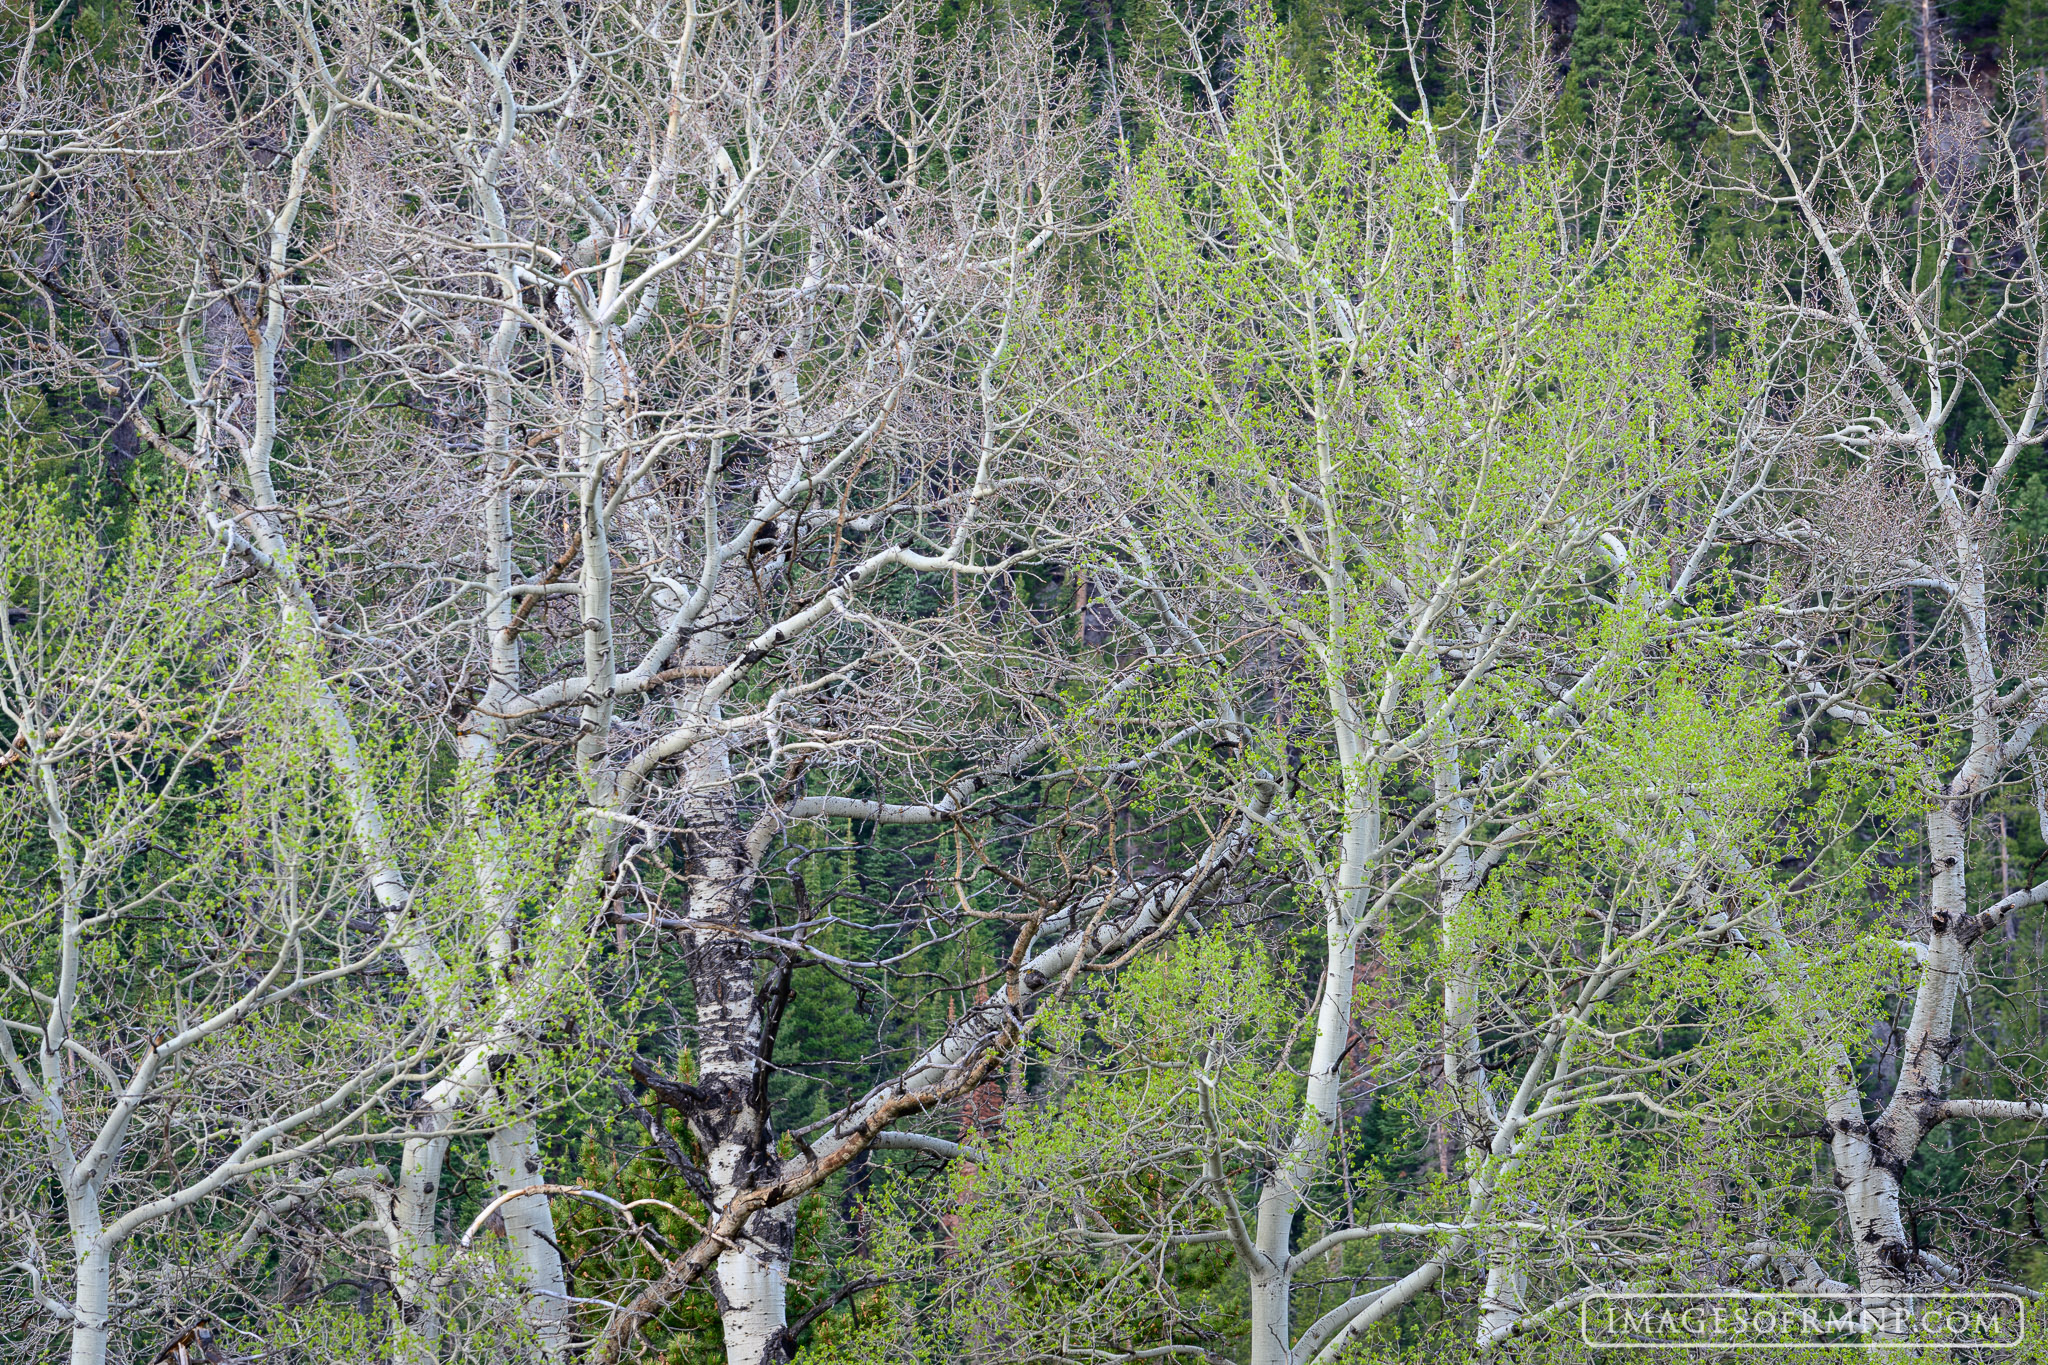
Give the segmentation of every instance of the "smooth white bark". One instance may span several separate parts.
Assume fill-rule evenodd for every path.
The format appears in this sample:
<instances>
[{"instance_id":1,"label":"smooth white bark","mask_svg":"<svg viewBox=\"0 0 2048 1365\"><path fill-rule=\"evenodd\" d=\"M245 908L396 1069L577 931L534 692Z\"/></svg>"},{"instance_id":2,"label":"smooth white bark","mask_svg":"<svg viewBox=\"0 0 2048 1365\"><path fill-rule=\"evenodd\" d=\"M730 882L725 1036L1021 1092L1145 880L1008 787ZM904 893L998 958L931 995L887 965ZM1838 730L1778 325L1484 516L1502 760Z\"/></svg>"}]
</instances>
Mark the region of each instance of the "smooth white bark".
<instances>
[{"instance_id":1,"label":"smooth white bark","mask_svg":"<svg viewBox=\"0 0 2048 1365\"><path fill-rule=\"evenodd\" d=\"M499 1206L515 1276L528 1295L524 1318L534 1331L546 1361L560 1360L569 1348L571 1323L564 1271L551 1208L546 1194L514 1194ZM542 1153L534 1123L524 1120L502 1126L489 1135L488 1152L496 1195L544 1184Z\"/></svg>"}]
</instances>

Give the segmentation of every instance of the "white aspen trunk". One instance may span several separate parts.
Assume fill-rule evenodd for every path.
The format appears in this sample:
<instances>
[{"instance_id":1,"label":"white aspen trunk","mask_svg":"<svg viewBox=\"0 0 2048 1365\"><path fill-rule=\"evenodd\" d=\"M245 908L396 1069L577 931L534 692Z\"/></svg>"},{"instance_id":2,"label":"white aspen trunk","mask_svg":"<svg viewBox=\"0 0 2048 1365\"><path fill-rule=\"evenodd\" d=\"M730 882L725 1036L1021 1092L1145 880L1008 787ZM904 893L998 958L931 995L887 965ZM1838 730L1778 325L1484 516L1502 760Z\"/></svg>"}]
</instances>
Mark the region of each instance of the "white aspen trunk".
<instances>
[{"instance_id":1,"label":"white aspen trunk","mask_svg":"<svg viewBox=\"0 0 2048 1365\"><path fill-rule=\"evenodd\" d=\"M786 1288L794 1242L796 1206L792 1203L756 1213L736 1245L720 1254L714 1270L724 1300L721 1315L727 1365L777 1365L784 1359L783 1332L786 1326ZM699 1131L716 1123L730 1134L707 1153L707 1173L720 1208L753 1186L776 1177L780 1170L765 1117L746 1107L703 1115Z\"/></svg>"},{"instance_id":2,"label":"white aspen trunk","mask_svg":"<svg viewBox=\"0 0 2048 1365\"><path fill-rule=\"evenodd\" d=\"M382 804L367 774L347 711L323 677L317 610L299 578L293 549L274 511L280 505L271 479L270 460L276 437L277 353L283 339L288 305L274 290L268 295L249 379L257 417L242 451L242 463L256 507L238 514L234 521L268 560L299 697L320 736L350 813L353 839L379 906L388 914L410 915L410 895L392 848ZM448 1137L431 1134L406 1142L388 1221L394 1293L394 1354L401 1362L431 1361L437 1352L439 1324L432 1307L437 1193ZM336 114L333 110L312 130L294 167L294 194L272 223L270 250L274 270L285 275L285 254L310 161ZM446 968L426 935L402 930L398 948L410 976L420 984L435 983ZM449 1117L430 1101L425 1107L427 1131L446 1126Z\"/></svg>"},{"instance_id":3,"label":"white aspen trunk","mask_svg":"<svg viewBox=\"0 0 2048 1365\"><path fill-rule=\"evenodd\" d=\"M1347 1042L1355 980L1356 935L1352 932L1358 894L1334 894L1326 931L1327 958L1309 1074L1295 1136L1285 1159L1261 1188L1253 1232L1254 1262L1249 1267L1250 1365L1293 1365L1291 1236L1294 1217L1318 1173L1334 1127L1339 1100L1341 1059ZM1346 839L1361 850L1369 846L1369 837ZM1356 867L1357 886L1363 888L1363 865ZM1355 860L1346 858L1345 873L1351 873Z\"/></svg>"},{"instance_id":4,"label":"white aspen trunk","mask_svg":"<svg viewBox=\"0 0 2048 1365\"><path fill-rule=\"evenodd\" d=\"M557 1362L567 1353L570 1324L565 1279L549 1199L536 1193L510 1198L499 1208L516 1278L526 1291L525 1318L535 1334L544 1359ZM500 1195L544 1182L542 1158L535 1127L530 1121L518 1121L493 1131L487 1144L496 1191Z\"/></svg>"},{"instance_id":5,"label":"white aspen trunk","mask_svg":"<svg viewBox=\"0 0 2048 1365\"><path fill-rule=\"evenodd\" d=\"M1346 821L1337 884L1327 892L1323 981L1310 1063L1301 1109L1287 1155L1260 1191L1254 1235L1255 1262L1248 1268L1252 1287L1250 1365L1294 1365L1295 1355L1291 1317L1292 1266L1290 1241L1294 1216L1319 1173L1334 1128L1341 1096L1341 1060L1350 1040L1350 1020L1355 989L1357 940L1369 900L1368 876L1379 849L1378 769L1359 745L1355 701L1340 684L1331 688L1340 760L1345 764Z\"/></svg>"},{"instance_id":6,"label":"white aspen trunk","mask_svg":"<svg viewBox=\"0 0 2048 1365\"><path fill-rule=\"evenodd\" d=\"M1253 1241L1261 1263L1251 1268L1251 1365L1291 1365L1294 1359L1291 1314L1292 1266L1290 1241L1294 1217L1320 1170L1334 1127L1339 1102L1341 1058L1348 1042L1355 981L1356 937L1353 930L1358 901L1362 899L1365 858L1346 859L1344 873L1358 890L1334 896L1326 931L1326 959L1309 1073L1295 1137L1285 1160L1261 1189ZM1352 842L1362 851L1371 845L1370 832L1361 830Z\"/></svg>"},{"instance_id":7,"label":"white aspen trunk","mask_svg":"<svg viewBox=\"0 0 2048 1365\"><path fill-rule=\"evenodd\" d=\"M754 958L743 939L702 929L692 934L691 959L699 1042L697 1087L707 1101L691 1122L706 1149L707 1175L721 1207L752 1186L777 1178L780 1168L765 1103L761 1053L765 1023L760 1011ZM691 786L684 803L691 847L686 874L691 917L744 926L751 905L755 873L737 820L724 743L704 744L686 767ZM776 1365L786 1321L785 1289L796 1223L794 1205L757 1213L736 1246L720 1254L714 1271L726 1301L721 1314L728 1365Z\"/></svg>"},{"instance_id":8,"label":"white aspen trunk","mask_svg":"<svg viewBox=\"0 0 2048 1365\"><path fill-rule=\"evenodd\" d=\"M69 1357L70 1365L106 1365L110 1335L111 1283L111 1252L95 1236L84 1247L77 1261L73 1309L75 1316ZM89 1195L92 1205L91 1220L98 1222L97 1198Z\"/></svg>"},{"instance_id":9,"label":"white aspen trunk","mask_svg":"<svg viewBox=\"0 0 2048 1365\"><path fill-rule=\"evenodd\" d=\"M610 326L582 312L578 302L565 287L562 306L576 336L581 395L574 421L578 467L578 523L583 545L580 584L585 689L576 748L577 771L592 799L609 794L603 788L608 779L607 749L616 703L616 677L612 611L612 572L605 475L619 449L619 435L609 412L623 396Z\"/></svg>"},{"instance_id":10,"label":"white aspen trunk","mask_svg":"<svg viewBox=\"0 0 2048 1365\"><path fill-rule=\"evenodd\" d=\"M1924 477L1950 537L1955 564L1958 641L1970 690L1970 753L1926 817L1927 855L1930 873L1929 936L1893 1094L1860 1146L1846 1143L1848 1165L1840 1170L1862 1289L1889 1295L1907 1289L1918 1276L1900 1207L1900 1183L1948 1093L1947 1059L1952 1046L1955 1003L1974 950L1975 925L1969 913L1966 879L1969 807L2008 759L1997 710L1998 682L1992 645L1981 528L1960 503L1955 472L1940 455L1934 409L1923 415L1917 450Z\"/></svg>"},{"instance_id":11,"label":"white aspen trunk","mask_svg":"<svg viewBox=\"0 0 2048 1365\"><path fill-rule=\"evenodd\" d=\"M1827 1041L1812 1022L1799 996L1788 996L1776 982L1775 973L1789 968L1796 974L1799 966L1774 911L1766 908L1762 923L1775 964L1761 964L1763 986L1774 1007L1791 1015L1807 1038L1807 1048L1821 1082L1831 1155L1857 1255L1859 1287L1882 1298L1906 1289L1905 1232L1898 1201L1898 1173L1884 1169L1864 1116L1862 1099L1849 1056L1839 1043Z\"/></svg>"},{"instance_id":12,"label":"white aspen trunk","mask_svg":"<svg viewBox=\"0 0 2048 1365\"><path fill-rule=\"evenodd\" d=\"M1463 790L1456 722L1447 716L1439 743L1433 783L1437 814L1439 916L1445 966L1443 1063L1446 1085L1457 1108L1457 1128L1462 1135L1469 1176L1476 1183L1500 1122L1498 1105L1487 1077L1478 1023L1480 973L1476 949L1464 917L1464 904L1475 888L1475 867L1469 840L1473 801ZM1508 1328L1526 1311L1527 1274L1518 1238L1507 1234L1478 1240L1487 1268L1477 1331L1482 1343Z\"/></svg>"},{"instance_id":13,"label":"white aspen trunk","mask_svg":"<svg viewBox=\"0 0 2048 1365\"><path fill-rule=\"evenodd\" d=\"M1249 1308L1252 1327L1249 1359L1250 1365L1293 1365L1291 1338L1291 1275L1283 1265L1254 1270L1249 1277Z\"/></svg>"},{"instance_id":14,"label":"white aspen trunk","mask_svg":"<svg viewBox=\"0 0 2048 1365\"><path fill-rule=\"evenodd\" d=\"M406 1140L392 1196L387 1233L393 1265L395 1359L406 1362L433 1359L440 1328L436 1281L439 1255L437 1225L439 1184L457 1108L475 1088L451 1076L430 1089L418 1106L420 1135ZM504 919L498 863L495 854L496 825L486 800L494 747L474 730L466 728L457 739L461 791L476 839L476 872L484 910L494 916L490 934L492 984L502 991L507 986L513 926ZM499 690L495 682L486 695L486 710L495 706ZM532 1322L537 1336L545 1341L544 1324Z\"/></svg>"},{"instance_id":15,"label":"white aspen trunk","mask_svg":"<svg viewBox=\"0 0 2048 1365\"><path fill-rule=\"evenodd\" d=\"M55 852L62 908L56 991L39 1041L36 1079L23 1066L5 1026L0 1027L0 1056L24 1096L37 1105L52 1170L63 1193L75 1267L71 1365L102 1365L106 1358L110 1332L110 1279L112 1248L106 1243L99 1194L103 1178L100 1170L81 1170L66 1103L67 1045L75 1015L85 924L78 849L50 761L37 753L34 776L45 803L48 830Z\"/></svg>"},{"instance_id":16,"label":"white aspen trunk","mask_svg":"<svg viewBox=\"0 0 2048 1365\"><path fill-rule=\"evenodd\" d=\"M1526 1311L1527 1277L1525 1260L1519 1238L1512 1234L1503 1234L1490 1239L1486 1252L1488 1263L1487 1276L1481 1299L1481 1316L1478 1330L1481 1341L1492 1339L1492 1334L1507 1331Z\"/></svg>"},{"instance_id":17,"label":"white aspen trunk","mask_svg":"<svg viewBox=\"0 0 2048 1365\"><path fill-rule=\"evenodd\" d=\"M46 1051L42 1061L45 1121L53 1123L48 1138L54 1168L64 1192L75 1267L70 1365L103 1365L107 1357L110 1334L112 1248L105 1241L97 1175L80 1172L75 1162L69 1127L60 1097L64 1078L61 1058Z\"/></svg>"},{"instance_id":18,"label":"white aspen trunk","mask_svg":"<svg viewBox=\"0 0 2048 1365\"><path fill-rule=\"evenodd\" d=\"M489 595L482 620L491 673L480 704L465 719L457 741L465 815L474 836L476 878L482 912L488 917L491 972L501 1019L515 1010L518 905L502 866L503 834L492 803L505 727L501 715L524 681L511 588L517 576L510 491L511 404L507 368L522 328L520 282L505 256L498 258L498 283L505 306L485 354L483 445L486 455L481 534ZM510 1199L500 1208L516 1279L527 1291L523 1312L546 1360L558 1360L566 1350L569 1324L566 1282L547 1197L535 1195ZM545 1182L536 1130L529 1120L515 1119L491 1134L486 1147L498 1194ZM517 124L501 121L490 155L473 164L472 179L491 240L503 244L511 238L495 178ZM413 1194L430 1209L425 1226L431 1230L433 1192L422 1187ZM490 65L501 99L509 98L500 67Z\"/></svg>"},{"instance_id":19,"label":"white aspen trunk","mask_svg":"<svg viewBox=\"0 0 2048 1365\"><path fill-rule=\"evenodd\" d=\"M8 1038L0 1038L5 1062L26 1095L37 1103L51 1159L51 1169L63 1189L75 1274L71 1311L73 1321L70 1358L74 1365L100 1365L106 1358L109 1330L111 1250L104 1241L97 1179L79 1180L70 1131L61 1098L64 1075L61 1057L49 1050L47 1036L39 1059L42 1085L30 1082Z\"/></svg>"},{"instance_id":20,"label":"white aspen trunk","mask_svg":"<svg viewBox=\"0 0 2048 1365\"><path fill-rule=\"evenodd\" d=\"M1341 849L1335 885L1325 889L1325 963L1312 1050L1300 1113L1286 1155L1260 1190L1250 1262L1250 1365L1294 1365L1296 1352L1291 1317L1293 1219L1320 1171L1336 1124L1341 1098L1341 1061L1350 1041L1358 940L1370 903L1369 878L1379 856L1381 770L1372 743L1383 736L1387 696L1376 719L1360 702L1340 668L1331 665L1352 646L1352 586L1346 570L1323 569L1325 692L1342 782ZM1327 547L1344 544L1344 530L1334 519L1341 488L1330 411L1330 396L1323 390L1321 367L1311 366L1319 485L1323 495L1322 538ZM1389 678L1387 697L1400 686Z\"/></svg>"},{"instance_id":21,"label":"white aspen trunk","mask_svg":"<svg viewBox=\"0 0 2048 1365\"><path fill-rule=\"evenodd\" d=\"M698 1086L707 1103L690 1121L706 1151L706 1173L720 1207L753 1186L777 1177L780 1171L766 1099L762 1052L767 1040L754 954L739 937L713 929L692 932L690 954L698 1040ZM750 915L757 871L739 819L727 740L701 741L683 760L683 819L689 912L693 919L744 928ZM775 1365L786 1357L786 1289L795 1232L794 1205L758 1212L734 1247L721 1253L713 1270L724 1301L720 1315L728 1365ZM803 408L794 368L797 342L779 349L771 375L782 411L779 426L785 439L802 428ZM757 578L738 565L720 564L706 617L729 620L753 596ZM682 655L687 664L723 666L732 660L732 637L724 630L708 630L693 637ZM760 508L801 471L788 439L772 455L754 506ZM684 714L715 721L720 713L716 701L706 702L701 687L682 704ZM787 553L793 517L776 518L778 548Z\"/></svg>"},{"instance_id":22,"label":"white aspen trunk","mask_svg":"<svg viewBox=\"0 0 2048 1365\"><path fill-rule=\"evenodd\" d=\"M789 1241L778 1233L794 1234L793 1210L777 1209L751 1219L749 1232L736 1249L721 1253L714 1270L725 1304L721 1317L727 1365L777 1365L784 1359L783 1334L786 1327L786 1289L790 1254Z\"/></svg>"},{"instance_id":23,"label":"white aspen trunk","mask_svg":"<svg viewBox=\"0 0 2048 1365\"><path fill-rule=\"evenodd\" d=\"M1900 1205L1901 1178L1935 1121L1933 1108L1947 1095L1946 1063L1957 995L1972 952L1962 935L1967 923L1965 802L1943 801L1927 814L1926 834L1932 877L1930 889L1930 933L1893 1094L1879 1118L1846 1142L1836 1137L1836 1161L1857 1259L1860 1288L1884 1295L1902 1294L1913 1284L1915 1266Z\"/></svg>"},{"instance_id":24,"label":"white aspen trunk","mask_svg":"<svg viewBox=\"0 0 2048 1365\"><path fill-rule=\"evenodd\" d=\"M467 717L457 742L465 813L474 837L474 859L481 910L489 921L489 955L499 1017L508 1020L519 1009L517 952L518 904L503 866L504 836L492 800L504 727L500 715L523 681L510 588L514 575L510 498L505 486L509 465L503 384L495 378L487 388L485 439L490 455L482 531L492 597L483 621L492 671L481 705ZM509 1199L501 1210L516 1279L526 1291L523 1313L546 1360L559 1360L568 1347L569 1318L565 1278L548 1199L541 1194ZM545 1182L542 1154L533 1122L516 1117L489 1136L488 1155L499 1194ZM509 313L492 347L493 373L502 367L519 324ZM507 1112L513 1112L518 1097L501 1093Z\"/></svg>"},{"instance_id":25,"label":"white aspen trunk","mask_svg":"<svg viewBox=\"0 0 2048 1365\"><path fill-rule=\"evenodd\" d=\"M1479 1182L1489 1158L1495 1156L1490 1135L1499 1130L1501 1115L1485 1074L1477 1027L1477 974L1469 946L1453 926L1469 885L1447 879L1439 888L1444 893L1446 962L1444 1066L1448 1086L1458 1108L1457 1125L1464 1138L1463 1144L1475 1205L1490 1202L1490 1195L1482 1200ZM1476 1246L1486 1265L1486 1280L1481 1296L1477 1338L1482 1344L1508 1328L1527 1311L1527 1275L1520 1239L1510 1232L1477 1238Z\"/></svg>"},{"instance_id":26,"label":"white aspen trunk","mask_svg":"<svg viewBox=\"0 0 2048 1365\"><path fill-rule=\"evenodd\" d=\"M438 1197L443 1167L458 1115L490 1093L490 1062L510 1047L521 1004L505 1000L494 1036L468 1050L447 1076L430 1089L417 1106L417 1136L407 1140L391 1201L389 1239L393 1263L395 1358L407 1365L432 1359L441 1333L437 1299L443 1288L443 1250L438 1239ZM538 1314L527 1321L542 1345L565 1340L566 1300L547 1296L563 1294L565 1281L545 1196L519 1201L530 1237L515 1245L522 1283L528 1287L527 1306ZM488 1144L495 1178L503 1189L542 1183L541 1157L531 1122L516 1120L493 1132ZM515 1215L504 1214L509 1237ZM520 1175L516 1184L502 1183L515 1171ZM560 1314L548 1305L564 1304Z\"/></svg>"},{"instance_id":27,"label":"white aspen trunk","mask_svg":"<svg viewBox=\"0 0 2048 1365\"><path fill-rule=\"evenodd\" d=\"M423 1136L406 1141L391 1201L390 1231L393 1297L393 1358L401 1365L422 1365L437 1358L441 1316L435 1301L438 1252L435 1226L439 1183L450 1139L445 1136ZM423 1128L445 1124L445 1116L437 1111Z\"/></svg>"},{"instance_id":28,"label":"white aspen trunk","mask_svg":"<svg viewBox=\"0 0 2048 1365\"><path fill-rule=\"evenodd\" d=\"M766 1038L754 954L743 939L708 927L690 932L688 949L698 1038L695 1110L686 1116L706 1153L706 1172L716 1206L721 1206L781 1171L765 1101L762 1051ZM683 876L691 919L709 924L745 928L751 911L756 872L739 819L727 740L710 738L685 753L682 765ZM713 1270L724 1302L720 1314L729 1365L771 1365L782 1358L787 1279L794 1235L794 1206L757 1213L734 1247L722 1252ZM688 663L722 665L730 660L731 640L721 631L706 631L694 637L683 653ZM716 619L745 596L739 573L725 567L710 611ZM697 688L680 703L681 713L715 721L719 708Z\"/></svg>"},{"instance_id":29,"label":"white aspen trunk","mask_svg":"<svg viewBox=\"0 0 2048 1365\"><path fill-rule=\"evenodd\" d=\"M407 1365L432 1360L441 1334L437 1298L443 1289L443 1251L437 1235L438 1196L443 1167L458 1115L491 1092L490 1062L508 1048L523 1005L515 998L500 1001L500 1013L493 1035L467 1051L445 1077L429 1090L416 1107L417 1136L406 1141L391 1203L390 1240L393 1263L395 1358ZM531 1270L529 1306L546 1296L537 1291L564 1284L564 1273L552 1242L535 1237L520 1261ZM510 1189L540 1182L540 1156L530 1123L515 1119L505 1150L517 1169L532 1173ZM556 1318L528 1320L539 1341L561 1338ZM551 1214L530 1212L535 1231L551 1229ZM491 1148L496 1173L497 1146Z\"/></svg>"},{"instance_id":30,"label":"white aspen trunk","mask_svg":"<svg viewBox=\"0 0 2048 1365\"><path fill-rule=\"evenodd\" d=\"M1838 1135L1831 1145L1856 1254L1859 1288L1866 1294L1880 1298L1905 1293L1911 1282L1905 1227L1900 1213L1898 1173L1886 1168L1876 1148L1863 1132L1854 1132L1845 1138Z\"/></svg>"}]
</instances>

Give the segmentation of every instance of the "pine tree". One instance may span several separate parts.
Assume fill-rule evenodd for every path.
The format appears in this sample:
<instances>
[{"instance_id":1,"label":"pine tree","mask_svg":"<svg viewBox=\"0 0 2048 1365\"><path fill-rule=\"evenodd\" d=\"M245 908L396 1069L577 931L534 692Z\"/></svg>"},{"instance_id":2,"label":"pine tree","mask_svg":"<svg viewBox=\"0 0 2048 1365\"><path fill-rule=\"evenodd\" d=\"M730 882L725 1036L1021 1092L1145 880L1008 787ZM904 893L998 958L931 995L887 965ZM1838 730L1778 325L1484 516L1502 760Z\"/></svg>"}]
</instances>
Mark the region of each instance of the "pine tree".
<instances>
[{"instance_id":1,"label":"pine tree","mask_svg":"<svg viewBox=\"0 0 2048 1365\"><path fill-rule=\"evenodd\" d=\"M2040 72L2048 68L2048 0L2009 0L1999 25L1999 61L2009 72Z\"/></svg>"},{"instance_id":2,"label":"pine tree","mask_svg":"<svg viewBox=\"0 0 2048 1365\"><path fill-rule=\"evenodd\" d=\"M1563 95L1563 115L1569 122L1582 123L1591 116L1596 101L1604 94L1621 93L1626 100L1630 87L1637 85L1644 70L1643 49L1649 38L1650 28L1643 0L1583 0L1571 35L1568 72Z\"/></svg>"}]
</instances>

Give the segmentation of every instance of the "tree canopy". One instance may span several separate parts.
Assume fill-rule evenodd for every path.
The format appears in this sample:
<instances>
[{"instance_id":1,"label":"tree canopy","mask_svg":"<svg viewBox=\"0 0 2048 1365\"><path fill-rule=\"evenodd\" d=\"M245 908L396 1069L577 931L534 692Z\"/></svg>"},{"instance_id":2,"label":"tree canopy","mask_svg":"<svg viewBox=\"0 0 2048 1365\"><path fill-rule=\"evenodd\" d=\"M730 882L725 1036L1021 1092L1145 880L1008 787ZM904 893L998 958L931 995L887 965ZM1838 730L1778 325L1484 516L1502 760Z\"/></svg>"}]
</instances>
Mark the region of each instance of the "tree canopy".
<instances>
[{"instance_id":1,"label":"tree canopy","mask_svg":"<svg viewBox=\"0 0 2048 1365\"><path fill-rule=\"evenodd\" d=\"M948 1362L1607 1360L1588 1313L1648 1296L1802 1296L1866 1315L1774 1357L1853 1344L1974 1359L2045 1286L2039 1187L2048 1105L2046 538L2048 534L2048 23L2037 0L1696 5L916 4L333 0L307 5L35 0L5 17L9 94L0 104L0 583L0 1359L11 1361ZM1959 1294L1999 1308L1959 1342L1902 1313Z\"/></svg>"}]
</instances>

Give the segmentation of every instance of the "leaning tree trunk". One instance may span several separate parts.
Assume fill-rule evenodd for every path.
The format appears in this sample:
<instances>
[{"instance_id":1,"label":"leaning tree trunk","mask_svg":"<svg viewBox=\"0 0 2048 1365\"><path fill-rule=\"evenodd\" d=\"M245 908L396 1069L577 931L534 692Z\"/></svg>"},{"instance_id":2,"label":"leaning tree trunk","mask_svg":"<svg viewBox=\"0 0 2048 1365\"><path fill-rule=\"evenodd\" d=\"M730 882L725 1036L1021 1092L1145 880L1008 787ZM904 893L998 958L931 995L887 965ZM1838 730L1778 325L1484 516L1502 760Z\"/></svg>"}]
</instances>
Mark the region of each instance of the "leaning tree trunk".
<instances>
[{"instance_id":1,"label":"leaning tree trunk","mask_svg":"<svg viewBox=\"0 0 2048 1365\"><path fill-rule=\"evenodd\" d=\"M1834 1135L1837 1164L1858 1265L1859 1286L1867 1293L1893 1295L1907 1292L1916 1277L1916 1261L1901 1209L1901 1179L1925 1137L1935 1124L1948 1088L1946 1061L1951 1047L1956 998L1973 951L1966 879L1968 801L1943 800L1926 816L1927 850L1931 870L1929 940L1924 954L1893 1095L1878 1118L1861 1132ZM1968 779L1967 769L1952 787Z\"/></svg>"}]
</instances>

